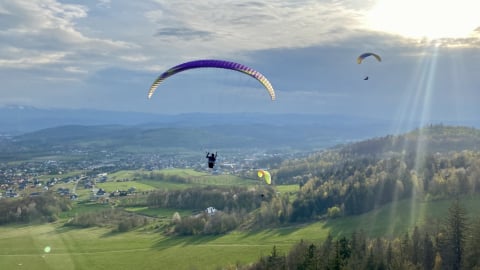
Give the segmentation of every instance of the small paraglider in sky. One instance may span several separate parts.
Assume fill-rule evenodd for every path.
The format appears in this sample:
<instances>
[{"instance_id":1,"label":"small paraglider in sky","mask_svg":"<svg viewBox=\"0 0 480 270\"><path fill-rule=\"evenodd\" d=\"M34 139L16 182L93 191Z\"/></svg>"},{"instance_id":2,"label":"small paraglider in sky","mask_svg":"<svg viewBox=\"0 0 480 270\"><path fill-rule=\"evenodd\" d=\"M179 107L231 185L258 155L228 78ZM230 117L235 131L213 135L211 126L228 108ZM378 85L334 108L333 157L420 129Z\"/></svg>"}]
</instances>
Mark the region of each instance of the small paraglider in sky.
<instances>
[{"instance_id":1,"label":"small paraglider in sky","mask_svg":"<svg viewBox=\"0 0 480 270\"><path fill-rule=\"evenodd\" d=\"M260 170L257 171L257 175L259 178L263 178L265 182L269 185L271 184L271 175L268 171L260 169Z\"/></svg>"},{"instance_id":2,"label":"small paraglider in sky","mask_svg":"<svg viewBox=\"0 0 480 270\"><path fill-rule=\"evenodd\" d=\"M381 57L377 54L369 52L361 54L357 58L357 63L360 64L362 63L364 59L370 56L371 56L375 57L378 61L379 62L383 61L382 60Z\"/></svg>"},{"instance_id":3,"label":"small paraglider in sky","mask_svg":"<svg viewBox=\"0 0 480 270\"><path fill-rule=\"evenodd\" d=\"M370 56L373 56L379 62L383 61L382 60L381 57L377 54L369 52L361 54L357 58L357 63L360 64L364 61L364 59ZM363 80L368 80L369 78L368 74L367 76L365 76Z\"/></svg>"}]
</instances>

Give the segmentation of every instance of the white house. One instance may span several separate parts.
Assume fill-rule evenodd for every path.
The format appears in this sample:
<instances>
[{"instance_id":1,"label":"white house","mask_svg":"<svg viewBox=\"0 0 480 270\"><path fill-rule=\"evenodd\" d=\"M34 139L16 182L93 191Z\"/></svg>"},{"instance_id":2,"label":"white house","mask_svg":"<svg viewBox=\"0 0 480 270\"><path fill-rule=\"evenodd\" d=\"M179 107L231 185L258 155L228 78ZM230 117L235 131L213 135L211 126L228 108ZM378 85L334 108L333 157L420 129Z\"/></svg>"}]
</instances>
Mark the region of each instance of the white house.
<instances>
[{"instance_id":1,"label":"white house","mask_svg":"<svg viewBox=\"0 0 480 270\"><path fill-rule=\"evenodd\" d=\"M209 207L207 208L206 208L205 212L210 215L214 215L217 210L213 207Z\"/></svg>"}]
</instances>

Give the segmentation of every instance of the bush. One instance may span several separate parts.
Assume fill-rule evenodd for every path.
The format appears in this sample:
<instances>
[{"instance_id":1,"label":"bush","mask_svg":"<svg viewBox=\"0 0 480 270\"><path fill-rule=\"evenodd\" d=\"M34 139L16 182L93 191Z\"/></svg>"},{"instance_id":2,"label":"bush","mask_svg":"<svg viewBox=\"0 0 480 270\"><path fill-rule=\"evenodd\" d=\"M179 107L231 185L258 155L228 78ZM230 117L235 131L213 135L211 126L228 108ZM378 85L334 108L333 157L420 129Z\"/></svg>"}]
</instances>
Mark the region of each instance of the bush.
<instances>
[{"instance_id":1,"label":"bush","mask_svg":"<svg viewBox=\"0 0 480 270\"><path fill-rule=\"evenodd\" d=\"M329 208L328 207L327 214L329 218L336 218L341 216L341 212L342 212L340 208L336 206L334 206Z\"/></svg>"}]
</instances>

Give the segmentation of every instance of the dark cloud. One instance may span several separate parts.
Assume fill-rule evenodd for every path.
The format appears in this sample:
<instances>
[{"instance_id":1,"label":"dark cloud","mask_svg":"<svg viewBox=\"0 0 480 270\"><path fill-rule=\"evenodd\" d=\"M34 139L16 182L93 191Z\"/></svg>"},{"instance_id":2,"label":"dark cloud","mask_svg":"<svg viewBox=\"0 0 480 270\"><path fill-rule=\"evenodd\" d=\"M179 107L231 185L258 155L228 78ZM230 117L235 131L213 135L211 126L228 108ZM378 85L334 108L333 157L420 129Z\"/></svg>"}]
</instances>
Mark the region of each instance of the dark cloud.
<instances>
[{"instance_id":1,"label":"dark cloud","mask_svg":"<svg viewBox=\"0 0 480 270\"><path fill-rule=\"evenodd\" d=\"M165 27L158 29L155 34L155 36L160 37L173 37L183 39L207 38L213 36L214 33L213 33L206 31L199 30L183 27Z\"/></svg>"},{"instance_id":2,"label":"dark cloud","mask_svg":"<svg viewBox=\"0 0 480 270\"><path fill-rule=\"evenodd\" d=\"M263 8L267 7L267 4L263 2L259 1L243 1L240 3L234 3L234 6L240 8L250 8L254 7L259 8Z\"/></svg>"},{"instance_id":3,"label":"dark cloud","mask_svg":"<svg viewBox=\"0 0 480 270\"><path fill-rule=\"evenodd\" d=\"M239 17L234 18L229 21L230 23L238 26L239 25L251 25L253 28L256 25L268 22L269 21L275 20L275 16L270 15L266 14L259 14L257 15L247 15Z\"/></svg>"}]
</instances>

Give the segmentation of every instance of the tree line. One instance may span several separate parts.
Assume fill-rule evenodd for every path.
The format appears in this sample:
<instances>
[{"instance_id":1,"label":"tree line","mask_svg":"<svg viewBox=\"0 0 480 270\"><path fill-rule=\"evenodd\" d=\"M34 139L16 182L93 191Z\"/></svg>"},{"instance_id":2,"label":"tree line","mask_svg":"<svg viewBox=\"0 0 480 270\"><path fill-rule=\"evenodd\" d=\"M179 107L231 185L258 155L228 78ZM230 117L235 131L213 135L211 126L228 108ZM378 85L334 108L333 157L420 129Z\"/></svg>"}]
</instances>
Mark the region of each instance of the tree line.
<instances>
[{"instance_id":1,"label":"tree line","mask_svg":"<svg viewBox=\"0 0 480 270\"><path fill-rule=\"evenodd\" d=\"M196 187L183 190L157 190L149 193L147 197L147 206L151 208L166 208L189 209L202 209L212 206L218 209L226 210L241 210L250 211L259 207L262 202L272 196L274 192L272 188L266 187L261 187L249 189L245 187L236 187L238 186L224 187L209 186L201 188Z\"/></svg>"},{"instance_id":2,"label":"tree line","mask_svg":"<svg viewBox=\"0 0 480 270\"><path fill-rule=\"evenodd\" d=\"M241 267L238 269L251 270L276 269L420 269L430 270L435 269L457 270L462 269L480 269L480 223L478 218L468 220L466 209L456 200L450 207L447 216L441 220L436 229L430 226L416 227L410 232L406 232L403 236L392 238L381 237L370 239L361 231L355 231L349 236L341 236L335 240L330 234L326 240L320 243L313 243L303 240L298 243L286 254L279 254L274 245L271 254L262 257L256 262L250 265ZM426 224L436 223L430 220Z\"/></svg>"},{"instance_id":3,"label":"tree line","mask_svg":"<svg viewBox=\"0 0 480 270\"><path fill-rule=\"evenodd\" d=\"M292 202L292 211L289 221L306 221L319 216L325 216L335 212L339 215L354 215L364 213L393 201L414 197L429 200L446 199L465 194L475 194L480 192L480 152L466 150L461 152L435 153L425 153L421 155L414 153L391 153L382 158L370 156L347 157L338 152L333 151L314 155L302 161L288 161L272 175L277 183L297 183L301 187L296 200Z\"/></svg>"},{"instance_id":4,"label":"tree line","mask_svg":"<svg viewBox=\"0 0 480 270\"><path fill-rule=\"evenodd\" d=\"M39 195L20 198L12 200L2 200L0 204L0 225L4 224L20 222L51 222L57 220L60 213L71 209L71 201L67 198L59 196L52 192L46 192Z\"/></svg>"}]
</instances>

